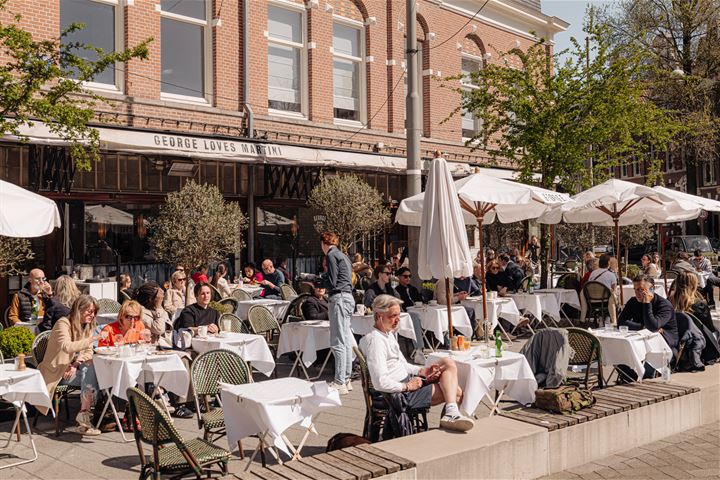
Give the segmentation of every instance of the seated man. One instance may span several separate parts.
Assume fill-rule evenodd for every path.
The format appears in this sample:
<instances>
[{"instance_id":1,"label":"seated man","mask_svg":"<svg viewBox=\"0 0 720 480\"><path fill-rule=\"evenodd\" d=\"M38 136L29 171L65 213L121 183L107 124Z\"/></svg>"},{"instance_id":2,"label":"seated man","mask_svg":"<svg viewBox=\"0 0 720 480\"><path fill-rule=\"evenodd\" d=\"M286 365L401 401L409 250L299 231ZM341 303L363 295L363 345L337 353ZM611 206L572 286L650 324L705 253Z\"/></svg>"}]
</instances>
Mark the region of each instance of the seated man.
<instances>
[{"instance_id":1,"label":"seated man","mask_svg":"<svg viewBox=\"0 0 720 480\"><path fill-rule=\"evenodd\" d=\"M525 273L521 267L511 259L509 255L503 252L498 258L500 265L511 283L510 290L516 291L520 288L522 280L525 276Z\"/></svg>"},{"instance_id":2,"label":"seated man","mask_svg":"<svg viewBox=\"0 0 720 480\"><path fill-rule=\"evenodd\" d=\"M214 334L219 332L218 322L220 315L218 311L208 306L212 298L212 291L210 285L205 282L200 282L194 286L194 292L196 299L195 303L184 308L175 322L173 327L175 331L179 331L183 329L191 330L195 335L197 332L197 328L201 326L208 326L208 333Z\"/></svg>"},{"instance_id":3,"label":"seated man","mask_svg":"<svg viewBox=\"0 0 720 480\"><path fill-rule=\"evenodd\" d=\"M618 282L617 275L609 269L611 256L603 253L600 258L598 264L598 268L592 271L588 278L588 282L592 281L601 283L608 287L612 293L614 292Z\"/></svg>"},{"instance_id":4,"label":"seated man","mask_svg":"<svg viewBox=\"0 0 720 480\"><path fill-rule=\"evenodd\" d=\"M264 288L263 292L261 292L261 297L268 299L282 299L282 294L280 288L281 284L286 283L284 275L274 267L272 260L266 258L261 265L263 272L263 279L260 283Z\"/></svg>"},{"instance_id":5,"label":"seated man","mask_svg":"<svg viewBox=\"0 0 720 480\"><path fill-rule=\"evenodd\" d=\"M422 302L422 297L417 288L410 283L412 276L410 269L406 267L401 267L396 273L398 281L398 285L395 289L403 303L402 308L404 312L409 307L413 306L415 302Z\"/></svg>"},{"instance_id":6,"label":"seated man","mask_svg":"<svg viewBox=\"0 0 720 480\"><path fill-rule=\"evenodd\" d=\"M326 289L319 281L313 284L313 294L303 302L301 309L305 320L329 320L328 303L325 297Z\"/></svg>"},{"instance_id":7,"label":"seated man","mask_svg":"<svg viewBox=\"0 0 720 480\"><path fill-rule=\"evenodd\" d=\"M628 326L630 330L639 330L646 329L652 332L660 332L673 353L673 357L677 355L679 341L677 324L674 309L671 303L666 299L654 294L654 280L646 275L639 275L633 279L634 297L628 300L618 319L618 326ZM644 378L651 378L655 373L653 368L646 364L646 372ZM623 371L633 378L637 375L628 368Z\"/></svg>"},{"instance_id":8,"label":"seated man","mask_svg":"<svg viewBox=\"0 0 720 480\"><path fill-rule=\"evenodd\" d=\"M425 408L445 402L445 413L440 421L440 427L461 432L469 430L474 426L473 420L461 414L458 405L462 398L462 392L458 385L456 364L451 358L444 358L439 362L426 368L409 364L403 356L393 332L398 327L402 301L390 295L379 295L373 302L372 307L375 319L374 330L362 338L359 346L366 358L371 379L375 390L382 392L403 394L406 398L408 408L415 409Z\"/></svg>"},{"instance_id":9,"label":"seated man","mask_svg":"<svg viewBox=\"0 0 720 480\"><path fill-rule=\"evenodd\" d=\"M363 301L364 305L369 308L372 306L374 300L378 295L385 294L400 298L398 293L392 286L390 282L392 271L390 266L381 264L375 267L374 274L377 279L376 282L372 283L365 291Z\"/></svg>"},{"instance_id":10,"label":"seated man","mask_svg":"<svg viewBox=\"0 0 720 480\"><path fill-rule=\"evenodd\" d=\"M18 322L27 322L31 320L33 313L37 317L43 317L46 309L52 302L52 288L45 277L43 270L39 269L30 270L28 282L23 288L13 295L8 312L9 327Z\"/></svg>"}]
</instances>

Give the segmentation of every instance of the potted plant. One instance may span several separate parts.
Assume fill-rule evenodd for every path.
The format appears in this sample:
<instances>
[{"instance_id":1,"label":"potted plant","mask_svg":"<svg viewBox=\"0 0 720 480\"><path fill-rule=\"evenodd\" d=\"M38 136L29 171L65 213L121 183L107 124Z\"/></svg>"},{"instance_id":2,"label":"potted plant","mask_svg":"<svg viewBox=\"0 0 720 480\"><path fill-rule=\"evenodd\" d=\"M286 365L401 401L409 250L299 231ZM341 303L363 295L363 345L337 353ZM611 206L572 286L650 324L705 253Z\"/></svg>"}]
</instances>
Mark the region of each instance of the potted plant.
<instances>
[{"instance_id":1,"label":"potted plant","mask_svg":"<svg viewBox=\"0 0 720 480\"><path fill-rule=\"evenodd\" d=\"M23 327L18 327L16 326L0 331L0 351L5 359L17 357L21 352L28 356L32 356L32 346L35 337L31 331Z\"/></svg>"}]
</instances>

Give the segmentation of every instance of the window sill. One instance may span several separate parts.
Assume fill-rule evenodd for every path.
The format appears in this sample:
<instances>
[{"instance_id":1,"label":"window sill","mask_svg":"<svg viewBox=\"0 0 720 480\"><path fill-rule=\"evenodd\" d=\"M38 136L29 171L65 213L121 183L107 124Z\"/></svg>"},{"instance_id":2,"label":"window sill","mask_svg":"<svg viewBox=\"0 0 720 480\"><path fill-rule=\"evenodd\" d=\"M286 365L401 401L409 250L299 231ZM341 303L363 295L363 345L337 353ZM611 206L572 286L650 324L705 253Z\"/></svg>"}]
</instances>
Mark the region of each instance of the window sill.
<instances>
[{"instance_id":1,"label":"window sill","mask_svg":"<svg viewBox=\"0 0 720 480\"><path fill-rule=\"evenodd\" d=\"M339 119L335 118L333 121L334 125L350 127L357 128L366 129L367 127L364 123L359 121Z\"/></svg>"},{"instance_id":2,"label":"window sill","mask_svg":"<svg viewBox=\"0 0 720 480\"><path fill-rule=\"evenodd\" d=\"M210 106L208 100L202 97L196 97L174 94L161 92L160 100L196 105Z\"/></svg>"},{"instance_id":3,"label":"window sill","mask_svg":"<svg viewBox=\"0 0 720 480\"><path fill-rule=\"evenodd\" d=\"M281 117L294 119L301 120L308 120L305 114L298 112L293 112L289 111L279 110L268 108L268 115L277 117Z\"/></svg>"},{"instance_id":4,"label":"window sill","mask_svg":"<svg viewBox=\"0 0 720 480\"><path fill-rule=\"evenodd\" d=\"M122 95L123 91L113 84L108 84L92 82L83 82L83 87L93 92L98 93Z\"/></svg>"}]
</instances>

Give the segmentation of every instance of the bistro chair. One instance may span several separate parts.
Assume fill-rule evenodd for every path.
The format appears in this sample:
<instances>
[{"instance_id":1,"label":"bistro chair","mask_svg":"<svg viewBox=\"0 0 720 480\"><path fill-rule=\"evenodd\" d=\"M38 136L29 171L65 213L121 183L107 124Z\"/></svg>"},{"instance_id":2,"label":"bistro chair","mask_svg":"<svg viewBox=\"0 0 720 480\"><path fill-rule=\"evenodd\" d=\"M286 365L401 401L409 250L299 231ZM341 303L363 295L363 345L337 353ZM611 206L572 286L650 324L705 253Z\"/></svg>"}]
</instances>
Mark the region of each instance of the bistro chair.
<instances>
[{"instance_id":1,"label":"bistro chair","mask_svg":"<svg viewBox=\"0 0 720 480\"><path fill-rule=\"evenodd\" d=\"M667 278L667 280L676 280L679 273L678 271L672 270L668 270L667 272L661 275L661 278Z\"/></svg>"},{"instance_id":2,"label":"bistro chair","mask_svg":"<svg viewBox=\"0 0 720 480\"><path fill-rule=\"evenodd\" d=\"M222 299L218 301L219 304L225 306L225 305L229 305L231 307L231 311L228 313L233 313L237 312L238 306L238 302L235 298L229 297Z\"/></svg>"},{"instance_id":3,"label":"bistro chair","mask_svg":"<svg viewBox=\"0 0 720 480\"><path fill-rule=\"evenodd\" d=\"M218 302L222 300L223 298L222 294L220 292L216 287L211 284L207 284L210 286L212 294L212 301Z\"/></svg>"},{"instance_id":4,"label":"bistro chair","mask_svg":"<svg viewBox=\"0 0 720 480\"><path fill-rule=\"evenodd\" d=\"M287 301L291 301L296 298L298 294L292 286L288 284L281 284L280 288L282 299Z\"/></svg>"},{"instance_id":5,"label":"bistro chair","mask_svg":"<svg viewBox=\"0 0 720 480\"><path fill-rule=\"evenodd\" d=\"M259 335L264 335L268 345L276 356L277 351L280 331L281 327L271 311L266 307L262 305L253 305L248 312L248 319L250 326L252 332ZM278 371L275 368L275 373Z\"/></svg>"},{"instance_id":6,"label":"bistro chair","mask_svg":"<svg viewBox=\"0 0 720 480\"><path fill-rule=\"evenodd\" d=\"M127 394L131 424L140 426L133 429L141 465L140 480L148 478L160 479L162 474L168 474L175 478L193 474L199 479L203 476L209 476L213 473L226 476L228 463L231 456L230 452L204 439L198 438L185 441L165 412L147 394L136 388L127 388ZM143 443L151 445L153 450L152 460L148 461L143 448ZM208 468L218 464L220 470Z\"/></svg>"},{"instance_id":7,"label":"bistro chair","mask_svg":"<svg viewBox=\"0 0 720 480\"><path fill-rule=\"evenodd\" d=\"M122 302L130 300L132 300L131 296L125 291L121 290L120 289L120 293L119 297L122 301Z\"/></svg>"},{"instance_id":8,"label":"bistro chair","mask_svg":"<svg viewBox=\"0 0 720 480\"><path fill-rule=\"evenodd\" d=\"M388 413L388 401L386 398L389 394L382 394L374 390L365 357L359 348L356 345L353 349L360 366L363 395L366 407L366 414L363 429L363 437L374 443L380 440L380 433L384 425L384 420ZM413 435L419 431L427 431L428 427L427 414L429 409L408 409L407 412L411 420L412 430Z\"/></svg>"},{"instance_id":9,"label":"bistro chair","mask_svg":"<svg viewBox=\"0 0 720 480\"><path fill-rule=\"evenodd\" d=\"M610 316L610 300L612 293L606 285L596 281L588 281L581 290L581 295L583 295L587 306L586 320L592 318L594 325L599 326L601 320L603 321Z\"/></svg>"},{"instance_id":10,"label":"bistro chair","mask_svg":"<svg viewBox=\"0 0 720 480\"><path fill-rule=\"evenodd\" d=\"M238 287L238 288L234 289L231 294L231 297L237 300L238 301L247 301L252 300L252 296L250 294Z\"/></svg>"},{"instance_id":11,"label":"bistro chair","mask_svg":"<svg viewBox=\"0 0 720 480\"><path fill-rule=\"evenodd\" d=\"M121 308L121 304L116 301L112 299L105 298L97 299L98 309L97 314L115 314L119 313Z\"/></svg>"},{"instance_id":12,"label":"bistro chair","mask_svg":"<svg viewBox=\"0 0 720 480\"><path fill-rule=\"evenodd\" d=\"M224 319L225 320L231 320L231 332L236 333L249 333L249 332L243 321L234 313L225 313L220 316L218 323L222 329Z\"/></svg>"},{"instance_id":13,"label":"bistro chair","mask_svg":"<svg viewBox=\"0 0 720 480\"><path fill-rule=\"evenodd\" d=\"M578 264L578 260L576 258L572 257L570 258L569 258L564 262L564 266L567 270L572 271L573 271L577 268Z\"/></svg>"},{"instance_id":14,"label":"bistro chair","mask_svg":"<svg viewBox=\"0 0 720 480\"><path fill-rule=\"evenodd\" d=\"M602 349L599 340L593 335L584 329L571 327L567 329L568 333L568 341L571 348L575 351L574 355L569 361L569 366L585 366L584 388L590 389L590 370L593 363L597 363L597 388L604 388L604 381L602 365Z\"/></svg>"},{"instance_id":15,"label":"bistro chair","mask_svg":"<svg viewBox=\"0 0 720 480\"><path fill-rule=\"evenodd\" d=\"M287 322L291 322L300 321L304 320L304 316L302 310L302 306L305 301L310 297L310 294L302 293L292 300L289 305L282 319L279 323L282 325Z\"/></svg>"},{"instance_id":16,"label":"bistro chair","mask_svg":"<svg viewBox=\"0 0 720 480\"><path fill-rule=\"evenodd\" d=\"M557 288L570 289L580 290L580 280L578 274L570 272L572 273L565 273L559 277L556 283Z\"/></svg>"},{"instance_id":17,"label":"bistro chair","mask_svg":"<svg viewBox=\"0 0 720 480\"><path fill-rule=\"evenodd\" d=\"M8 306L4 311L2 319L2 324L4 327L8 327L12 326L9 324L9 314L10 306Z\"/></svg>"},{"instance_id":18,"label":"bistro chair","mask_svg":"<svg viewBox=\"0 0 720 480\"><path fill-rule=\"evenodd\" d=\"M220 391L219 382L235 385L252 383L253 379L248 365L237 353L222 349L216 349L203 353L194 360L190 368L192 391L193 389L198 423L198 427L204 431L204 439L208 441L214 441L226 434L225 426L224 413L219 395ZM211 408L211 400L215 400L220 403L220 408ZM205 409L205 413L201 413L201 402ZM243 455L243 449L240 447L240 454Z\"/></svg>"},{"instance_id":19,"label":"bistro chair","mask_svg":"<svg viewBox=\"0 0 720 480\"><path fill-rule=\"evenodd\" d=\"M54 413L55 427L55 435L60 436L60 422L59 415L61 403L64 399L65 407L66 420L69 421L69 408L67 402L68 395L72 392L80 389L69 385L62 385L58 384L55 389L52 400L52 408ZM40 365L44 358L47 348L51 331L45 331L37 335L33 340L32 351L36 366ZM36 415L34 421L34 427L40 415Z\"/></svg>"}]
</instances>

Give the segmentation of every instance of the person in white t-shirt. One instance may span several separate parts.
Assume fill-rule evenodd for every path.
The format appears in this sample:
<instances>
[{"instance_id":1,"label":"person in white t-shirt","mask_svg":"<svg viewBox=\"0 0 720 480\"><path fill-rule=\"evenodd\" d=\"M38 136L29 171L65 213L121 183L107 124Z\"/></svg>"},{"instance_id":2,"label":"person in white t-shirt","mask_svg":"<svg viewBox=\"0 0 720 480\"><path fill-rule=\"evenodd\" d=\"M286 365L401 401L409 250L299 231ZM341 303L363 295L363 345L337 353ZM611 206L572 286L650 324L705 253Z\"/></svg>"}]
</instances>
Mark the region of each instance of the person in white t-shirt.
<instances>
[{"instance_id":1,"label":"person in white t-shirt","mask_svg":"<svg viewBox=\"0 0 720 480\"><path fill-rule=\"evenodd\" d=\"M610 256L606 254L602 254L599 260L599 268L593 270L588 278L588 282L593 281L601 283L608 287L612 293L614 292L617 285L617 275L609 269Z\"/></svg>"},{"instance_id":2,"label":"person in white t-shirt","mask_svg":"<svg viewBox=\"0 0 720 480\"><path fill-rule=\"evenodd\" d=\"M408 408L413 409L427 408L445 402L445 412L440 421L440 427L461 432L469 430L474 426L473 420L460 413L458 405L462 399L462 391L458 385L456 364L452 359L446 358L428 367L421 367L408 363L401 353L396 337L393 332L397 329L400 317L402 300L387 294L381 294L374 299L372 306L375 322L373 331L367 334L361 339L359 347L365 356L374 389L380 392L405 394Z\"/></svg>"}]
</instances>

